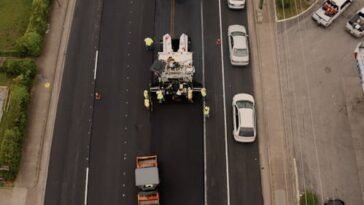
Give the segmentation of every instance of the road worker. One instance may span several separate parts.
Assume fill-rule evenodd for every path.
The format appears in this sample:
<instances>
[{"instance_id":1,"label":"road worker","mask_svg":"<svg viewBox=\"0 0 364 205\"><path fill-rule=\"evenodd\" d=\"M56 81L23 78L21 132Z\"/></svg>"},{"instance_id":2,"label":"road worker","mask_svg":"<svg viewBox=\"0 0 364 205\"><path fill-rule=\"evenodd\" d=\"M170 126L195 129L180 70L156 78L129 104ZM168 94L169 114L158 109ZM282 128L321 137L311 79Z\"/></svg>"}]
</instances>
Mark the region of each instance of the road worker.
<instances>
[{"instance_id":1,"label":"road worker","mask_svg":"<svg viewBox=\"0 0 364 205\"><path fill-rule=\"evenodd\" d=\"M205 105L203 111L204 116L207 118L209 118L210 109L209 106Z\"/></svg>"},{"instance_id":2,"label":"road worker","mask_svg":"<svg viewBox=\"0 0 364 205\"><path fill-rule=\"evenodd\" d=\"M152 50L153 48L153 44L154 42L152 38L148 37L144 39L145 45L147 50Z\"/></svg>"},{"instance_id":3,"label":"road worker","mask_svg":"<svg viewBox=\"0 0 364 205\"><path fill-rule=\"evenodd\" d=\"M144 101L144 105L147 110L150 110L150 102L149 98L145 98Z\"/></svg>"},{"instance_id":4,"label":"road worker","mask_svg":"<svg viewBox=\"0 0 364 205\"><path fill-rule=\"evenodd\" d=\"M149 94L147 90L144 90L143 93L145 99L148 99L149 98Z\"/></svg>"},{"instance_id":5,"label":"road worker","mask_svg":"<svg viewBox=\"0 0 364 205\"><path fill-rule=\"evenodd\" d=\"M156 91L157 97L157 99L159 103L162 103L164 100L164 98L162 90L158 90Z\"/></svg>"},{"instance_id":6,"label":"road worker","mask_svg":"<svg viewBox=\"0 0 364 205\"><path fill-rule=\"evenodd\" d=\"M95 96L96 100L100 100L101 99L101 95L97 92L96 91Z\"/></svg>"},{"instance_id":7,"label":"road worker","mask_svg":"<svg viewBox=\"0 0 364 205\"><path fill-rule=\"evenodd\" d=\"M193 98L192 100L193 96L193 90L190 88L188 88L188 90L187 97L190 102L193 102Z\"/></svg>"},{"instance_id":8,"label":"road worker","mask_svg":"<svg viewBox=\"0 0 364 205\"><path fill-rule=\"evenodd\" d=\"M200 92L201 92L201 95L203 98L206 97L207 94L206 89L207 88L202 88Z\"/></svg>"}]
</instances>

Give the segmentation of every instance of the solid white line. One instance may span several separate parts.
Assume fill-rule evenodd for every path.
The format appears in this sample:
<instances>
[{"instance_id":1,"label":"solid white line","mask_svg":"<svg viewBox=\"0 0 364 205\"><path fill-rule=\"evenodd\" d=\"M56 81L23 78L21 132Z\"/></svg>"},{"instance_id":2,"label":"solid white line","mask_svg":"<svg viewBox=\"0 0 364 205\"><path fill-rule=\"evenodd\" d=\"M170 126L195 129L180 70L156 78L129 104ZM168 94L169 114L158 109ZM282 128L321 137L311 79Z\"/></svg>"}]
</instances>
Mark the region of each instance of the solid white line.
<instances>
[{"instance_id":1,"label":"solid white line","mask_svg":"<svg viewBox=\"0 0 364 205\"><path fill-rule=\"evenodd\" d=\"M206 117L204 117L203 120L203 136L204 156L204 204L206 205L208 204L207 199L207 156L206 133ZM201 37L202 45L201 43L202 49L202 84L205 89L205 61L204 54L205 56L204 48L205 50L204 43L204 33L203 14L203 0L201 0L200 6L201 8ZM205 99L203 102L203 108L204 108L206 104Z\"/></svg>"},{"instance_id":2,"label":"solid white line","mask_svg":"<svg viewBox=\"0 0 364 205\"><path fill-rule=\"evenodd\" d=\"M96 78L97 69L98 59L98 49L96 52L95 58L94 73L94 81Z\"/></svg>"},{"instance_id":3,"label":"solid white line","mask_svg":"<svg viewBox=\"0 0 364 205\"><path fill-rule=\"evenodd\" d=\"M296 160L297 159L293 158L294 172L296 188L296 201L298 205L299 203L300 195L299 190L299 186L298 173Z\"/></svg>"},{"instance_id":4,"label":"solid white line","mask_svg":"<svg viewBox=\"0 0 364 205\"><path fill-rule=\"evenodd\" d=\"M86 171L85 186L84 202L84 205L87 205L87 201L88 189L88 183L89 173L89 169L87 166Z\"/></svg>"},{"instance_id":5,"label":"solid white line","mask_svg":"<svg viewBox=\"0 0 364 205\"><path fill-rule=\"evenodd\" d=\"M221 0L218 0L219 4L219 17L220 23L219 21L220 31L220 40L221 64L222 77L223 97L223 103L224 121L224 125L225 143L225 147L226 167L226 175L227 193L227 205L230 205L230 186L229 167L228 153L227 134L227 128L226 109L226 101L225 86L224 59L223 47L222 22L222 21Z\"/></svg>"}]
</instances>

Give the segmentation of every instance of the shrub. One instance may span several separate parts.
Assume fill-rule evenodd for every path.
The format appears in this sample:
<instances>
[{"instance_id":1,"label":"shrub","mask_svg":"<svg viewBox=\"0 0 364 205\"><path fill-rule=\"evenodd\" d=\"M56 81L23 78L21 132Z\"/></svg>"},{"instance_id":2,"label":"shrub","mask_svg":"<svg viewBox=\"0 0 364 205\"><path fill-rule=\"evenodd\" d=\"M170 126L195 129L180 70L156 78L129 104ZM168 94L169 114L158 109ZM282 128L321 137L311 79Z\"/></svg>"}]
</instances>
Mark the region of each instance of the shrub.
<instances>
[{"instance_id":1,"label":"shrub","mask_svg":"<svg viewBox=\"0 0 364 205\"><path fill-rule=\"evenodd\" d=\"M24 35L17 40L16 45L16 49L20 56L29 56L36 57L40 55L42 47L42 43L44 35L47 29L47 24L49 9L49 4L50 4L49 0L33 0L32 8L32 12L27 29Z\"/></svg>"},{"instance_id":2,"label":"shrub","mask_svg":"<svg viewBox=\"0 0 364 205\"><path fill-rule=\"evenodd\" d=\"M22 74L28 74L32 77L34 77L36 73L36 64L34 60L32 59L6 59L3 64L1 71L5 72L8 75L12 77Z\"/></svg>"},{"instance_id":3,"label":"shrub","mask_svg":"<svg viewBox=\"0 0 364 205\"><path fill-rule=\"evenodd\" d=\"M28 91L26 87L21 85L16 85L11 89L10 102L9 108L4 115L1 124L0 134L4 136L0 147L0 165L5 165L9 166L9 171L4 171L0 172L0 176L7 180L14 180L17 174L19 166L21 156L23 139L27 118L27 108L29 101L29 95Z\"/></svg>"},{"instance_id":4,"label":"shrub","mask_svg":"<svg viewBox=\"0 0 364 205\"><path fill-rule=\"evenodd\" d=\"M2 172L1 176L6 179L8 180L12 180L16 177L18 170L21 157L21 149L22 139L21 134L17 128L13 128L15 129L7 129L4 134L4 137L1 148L0 153L1 164L9 167L9 171L6 171Z\"/></svg>"},{"instance_id":5,"label":"shrub","mask_svg":"<svg viewBox=\"0 0 364 205\"><path fill-rule=\"evenodd\" d=\"M44 34L44 33L47 29L47 22L49 7L49 1L47 0L33 0L32 9L32 13L29 22L27 30L27 32L35 32L39 34Z\"/></svg>"},{"instance_id":6,"label":"shrub","mask_svg":"<svg viewBox=\"0 0 364 205\"><path fill-rule=\"evenodd\" d=\"M319 201L318 197L315 193L311 192L305 192L300 198L300 205L319 205Z\"/></svg>"},{"instance_id":7,"label":"shrub","mask_svg":"<svg viewBox=\"0 0 364 205\"><path fill-rule=\"evenodd\" d=\"M35 32L27 32L21 37L17 40L16 44L16 48L20 55L24 57L25 56L30 56L35 57L40 55L42 46L42 36Z\"/></svg>"}]
</instances>

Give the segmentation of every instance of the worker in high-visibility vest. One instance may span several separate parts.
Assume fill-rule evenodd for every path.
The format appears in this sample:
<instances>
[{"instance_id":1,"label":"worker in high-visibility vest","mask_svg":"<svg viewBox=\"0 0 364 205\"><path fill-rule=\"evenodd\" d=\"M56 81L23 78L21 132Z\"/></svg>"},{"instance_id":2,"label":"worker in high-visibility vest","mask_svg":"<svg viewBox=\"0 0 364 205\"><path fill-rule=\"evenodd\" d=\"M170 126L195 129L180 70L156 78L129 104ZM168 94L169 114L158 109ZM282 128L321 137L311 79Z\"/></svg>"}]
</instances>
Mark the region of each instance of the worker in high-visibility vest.
<instances>
[{"instance_id":1,"label":"worker in high-visibility vest","mask_svg":"<svg viewBox=\"0 0 364 205\"><path fill-rule=\"evenodd\" d=\"M153 44L154 42L152 38L148 37L144 39L145 45L147 50L152 50L153 48Z\"/></svg>"},{"instance_id":2,"label":"worker in high-visibility vest","mask_svg":"<svg viewBox=\"0 0 364 205\"><path fill-rule=\"evenodd\" d=\"M156 91L157 97L157 99L159 103L162 103L164 100L164 96L162 90L158 90Z\"/></svg>"},{"instance_id":3,"label":"worker in high-visibility vest","mask_svg":"<svg viewBox=\"0 0 364 205\"><path fill-rule=\"evenodd\" d=\"M210 109L210 107L206 105L205 104L203 111L204 116L207 118L209 117Z\"/></svg>"},{"instance_id":4,"label":"worker in high-visibility vest","mask_svg":"<svg viewBox=\"0 0 364 205\"><path fill-rule=\"evenodd\" d=\"M200 90L201 94L201 95L203 98L206 97L207 94L206 89L207 88L201 88L201 92Z\"/></svg>"},{"instance_id":5,"label":"worker in high-visibility vest","mask_svg":"<svg viewBox=\"0 0 364 205\"><path fill-rule=\"evenodd\" d=\"M150 108L150 100L147 98L145 98L144 101L144 105L147 110L151 109Z\"/></svg>"},{"instance_id":6,"label":"worker in high-visibility vest","mask_svg":"<svg viewBox=\"0 0 364 205\"><path fill-rule=\"evenodd\" d=\"M193 98L192 100L193 96L193 90L190 88L188 88L188 90L187 97L190 102L193 102Z\"/></svg>"}]
</instances>

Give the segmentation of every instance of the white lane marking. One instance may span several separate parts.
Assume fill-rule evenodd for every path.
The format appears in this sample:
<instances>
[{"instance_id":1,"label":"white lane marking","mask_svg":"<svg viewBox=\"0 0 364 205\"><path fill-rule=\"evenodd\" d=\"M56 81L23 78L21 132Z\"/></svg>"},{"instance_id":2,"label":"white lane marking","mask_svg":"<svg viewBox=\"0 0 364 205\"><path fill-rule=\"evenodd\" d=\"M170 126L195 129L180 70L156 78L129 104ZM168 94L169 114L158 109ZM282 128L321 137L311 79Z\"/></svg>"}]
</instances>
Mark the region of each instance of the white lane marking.
<instances>
[{"instance_id":1,"label":"white lane marking","mask_svg":"<svg viewBox=\"0 0 364 205\"><path fill-rule=\"evenodd\" d=\"M203 117L203 137L204 157L204 204L207 205L207 181L207 157L206 132L206 117ZM204 43L204 33L203 14L203 2L202 0L200 4L201 10L201 17L200 15L201 21L201 37L202 45L201 43L202 49L202 84L205 89L205 62ZM203 107L205 107L206 103L204 99L203 102Z\"/></svg>"},{"instance_id":2,"label":"white lane marking","mask_svg":"<svg viewBox=\"0 0 364 205\"><path fill-rule=\"evenodd\" d=\"M97 67L98 61L98 49L96 52L95 58L94 73L94 80L96 80Z\"/></svg>"},{"instance_id":3,"label":"white lane marking","mask_svg":"<svg viewBox=\"0 0 364 205\"><path fill-rule=\"evenodd\" d=\"M224 121L224 125L225 143L225 147L226 167L226 174L227 194L227 205L230 205L230 186L229 167L228 153L227 134L227 128L226 109L226 102L225 83L224 63L223 43L223 41L222 36L223 38L222 31L222 17L221 4L221 0L218 0L219 4L219 17L220 37L220 42L221 62L222 79L223 95L223 105Z\"/></svg>"},{"instance_id":4,"label":"white lane marking","mask_svg":"<svg viewBox=\"0 0 364 205\"><path fill-rule=\"evenodd\" d=\"M88 192L88 183L89 173L89 169L87 166L86 171L85 186L84 202L84 205L87 205L87 200L88 196L87 198Z\"/></svg>"},{"instance_id":5,"label":"white lane marking","mask_svg":"<svg viewBox=\"0 0 364 205\"><path fill-rule=\"evenodd\" d=\"M296 201L298 205L299 203L300 195L299 188L299 184L298 173L296 160L297 159L293 158L294 172L295 179L296 185Z\"/></svg>"}]
</instances>

